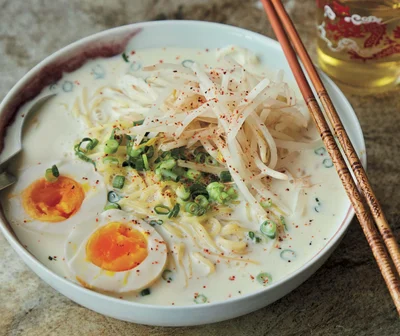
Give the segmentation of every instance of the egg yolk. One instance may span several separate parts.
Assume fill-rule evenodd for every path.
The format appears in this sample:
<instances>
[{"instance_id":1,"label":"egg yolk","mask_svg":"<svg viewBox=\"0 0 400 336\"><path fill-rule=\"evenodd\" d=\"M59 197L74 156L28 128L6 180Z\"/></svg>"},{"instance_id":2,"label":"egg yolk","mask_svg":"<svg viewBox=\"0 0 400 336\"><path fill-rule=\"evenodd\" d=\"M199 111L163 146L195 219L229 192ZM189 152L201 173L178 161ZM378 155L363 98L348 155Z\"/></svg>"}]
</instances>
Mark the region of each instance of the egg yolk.
<instances>
[{"instance_id":1,"label":"egg yolk","mask_svg":"<svg viewBox=\"0 0 400 336\"><path fill-rule=\"evenodd\" d=\"M87 260L104 270L115 272L126 271L138 266L148 255L147 246L147 241L144 235L140 232L128 226L118 222L112 222L100 228L91 235L86 246L86 250Z\"/></svg>"},{"instance_id":2,"label":"egg yolk","mask_svg":"<svg viewBox=\"0 0 400 336\"><path fill-rule=\"evenodd\" d=\"M22 194L22 204L28 215L35 219L45 222L58 222L66 220L75 214L80 208L85 197L85 193L81 185L71 178L64 176L59 176L57 180L53 182L49 182L44 178L37 180L24 190Z\"/></svg>"}]
</instances>

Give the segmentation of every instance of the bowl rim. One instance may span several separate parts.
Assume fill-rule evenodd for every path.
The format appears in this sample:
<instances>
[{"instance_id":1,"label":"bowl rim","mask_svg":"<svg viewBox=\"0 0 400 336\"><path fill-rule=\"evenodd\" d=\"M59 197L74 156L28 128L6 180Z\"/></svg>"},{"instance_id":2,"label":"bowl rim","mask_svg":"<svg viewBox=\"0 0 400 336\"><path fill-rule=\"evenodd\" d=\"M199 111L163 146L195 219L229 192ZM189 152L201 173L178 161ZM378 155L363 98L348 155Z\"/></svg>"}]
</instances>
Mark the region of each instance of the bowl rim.
<instances>
[{"instance_id":1,"label":"bowl rim","mask_svg":"<svg viewBox=\"0 0 400 336\"><path fill-rule=\"evenodd\" d=\"M43 264L20 243L16 235L1 210L0 229L7 240L17 253L24 256L30 261L32 266L28 265L34 272L35 267L55 281L72 290L87 295L92 299L108 301L131 308L139 308L144 307L149 309L166 310L186 310L197 311L205 308L223 306L247 300L272 290L277 287L281 286L298 276L312 266L316 261L330 251L340 240L344 235L354 216L354 209L350 205L340 224L335 232L321 249L306 262L297 269L281 279L262 289L247 294L222 301L211 302L204 305L162 305L142 303L120 299L85 288L52 271ZM45 58L35 66L21 78L16 83L6 95L0 105L0 114L14 96L35 73L48 63L79 46L104 37L110 34L122 34L125 30L168 25L199 26L200 30L204 26L213 26L217 29L224 30L228 33L236 33L250 37L251 39L268 41L275 48L280 48L280 43L269 37L249 30L226 24L205 21L187 20L164 20L162 21L153 21L139 22L107 29L80 39L58 50ZM364 136L358 119L350 103L335 83L324 73L317 69L324 82L328 83L331 89L340 99L341 103L345 105L345 109L352 111L349 115L353 122L352 126L355 134L359 135L362 148L360 159L364 167L366 167L366 157ZM5 125L4 130L9 126Z\"/></svg>"}]
</instances>

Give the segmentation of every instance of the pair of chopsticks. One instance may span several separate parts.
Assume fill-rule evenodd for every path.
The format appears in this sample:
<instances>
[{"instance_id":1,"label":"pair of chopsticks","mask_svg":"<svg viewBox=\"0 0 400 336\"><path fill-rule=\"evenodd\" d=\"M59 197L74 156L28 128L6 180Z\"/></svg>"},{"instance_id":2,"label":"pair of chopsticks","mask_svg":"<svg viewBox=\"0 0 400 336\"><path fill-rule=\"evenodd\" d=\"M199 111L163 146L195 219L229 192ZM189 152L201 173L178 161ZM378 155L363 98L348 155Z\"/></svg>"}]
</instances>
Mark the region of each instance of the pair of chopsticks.
<instances>
[{"instance_id":1,"label":"pair of chopsticks","mask_svg":"<svg viewBox=\"0 0 400 336\"><path fill-rule=\"evenodd\" d=\"M391 295L397 310L400 316L400 284L399 280L400 270L400 248L384 215L381 207L374 193L356 152L348 136L329 96L292 22L280 0L261 0L276 36L279 41L302 94L321 136L325 146L331 157L338 174L349 198L378 265ZM296 56L300 58L313 85L336 136L345 154L356 181L354 181L351 174L330 130L329 125L322 112ZM366 208L364 199L369 206L370 214ZM362 194L358 190L356 182L361 190ZM371 218L371 214L375 222Z\"/></svg>"}]
</instances>

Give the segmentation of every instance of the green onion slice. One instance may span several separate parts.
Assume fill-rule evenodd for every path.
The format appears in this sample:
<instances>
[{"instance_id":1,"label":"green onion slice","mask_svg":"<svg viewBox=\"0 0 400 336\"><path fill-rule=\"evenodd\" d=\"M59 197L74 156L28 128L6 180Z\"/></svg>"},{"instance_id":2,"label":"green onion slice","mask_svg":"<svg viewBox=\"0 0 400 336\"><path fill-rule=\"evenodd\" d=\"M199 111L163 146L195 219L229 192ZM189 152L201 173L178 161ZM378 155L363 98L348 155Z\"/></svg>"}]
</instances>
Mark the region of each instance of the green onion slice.
<instances>
[{"instance_id":1,"label":"green onion slice","mask_svg":"<svg viewBox=\"0 0 400 336\"><path fill-rule=\"evenodd\" d=\"M195 197L194 202L198 204L203 208L207 208L207 207L209 204L209 202L207 198L203 195L199 195Z\"/></svg>"},{"instance_id":2,"label":"green onion slice","mask_svg":"<svg viewBox=\"0 0 400 336\"><path fill-rule=\"evenodd\" d=\"M222 171L219 176L222 183L231 182L232 182L232 178L230 172L228 171Z\"/></svg>"},{"instance_id":3,"label":"green onion slice","mask_svg":"<svg viewBox=\"0 0 400 336\"><path fill-rule=\"evenodd\" d=\"M104 210L117 209L119 209L120 211L121 208L119 204L117 203L108 203L104 208Z\"/></svg>"},{"instance_id":4,"label":"green onion slice","mask_svg":"<svg viewBox=\"0 0 400 336\"><path fill-rule=\"evenodd\" d=\"M329 158L325 159L324 158L323 163L324 167L329 168L333 167L333 163L331 159Z\"/></svg>"},{"instance_id":5,"label":"green onion slice","mask_svg":"<svg viewBox=\"0 0 400 336\"><path fill-rule=\"evenodd\" d=\"M162 215L168 215L171 211L172 210L168 207L164 205L160 204L154 207L154 210L157 214Z\"/></svg>"},{"instance_id":6,"label":"green onion slice","mask_svg":"<svg viewBox=\"0 0 400 336\"><path fill-rule=\"evenodd\" d=\"M164 280L168 282L174 281L173 280L173 272L171 270L167 269L165 269L162 274L163 281Z\"/></svg>"},{"instance_id":7,"label":"green onion slice","mask_svg":"<svg viewBox=\"0 0 400 336\"><path fill-rule=\"evenodd\" d=\"M147 289L143 289L140 293L141 296L146 296L151 294L151 292L149 288L145 288Z\"/></svg>"},{"instance_id":8,"label":"green onion slice","mask_svg":"<svg viewBox=\"0 0 400 336\"><path fill-rule=\"evenodd\" d=\"M55 165L54 164L51 168L52 173L54 177L59 177L59 171L57 166Z\"/></svg>"},{"instance_id":9,"label":"green onion slice","mask_svg":"<svg viewBox=\"0 0 400 336\"><path fill-rule=\"evenodd\" d=\"M89 151L94 149L97 145L99 140L88 138L87 137L82 139L79 143L74 146L75 155L77 155L79 159L80 159L86 162L92 163L96 170L96 165L94 160L93 160L84 154ZM86 149L81 148L82 144L87 143L86 148Z\"/></svg>"},{"instance_id":10,"label":"green onion slice","mask_svg":"<svg viewBox=\"0 0 400 336\"><path fill-rule=\"evenodd\" d=\"M200 294L196 296L194 300L195 303L198 304L203 304L207 302L207 297L205 295L201 294Z\"/></svg>"},{"instance_id":11,"label":"green onion slice","mask_svg":"<svg viewBox=\"0 0 400 336\"><path fill-rule=\"evenodd\" d=\"M205 164L207 165L216 166L218 165L218 162L211 156L207 156L205 160Z\"/></svg>"},{"instance_id":12,"label":"green onion slice","mask_svg":"<svg viewBox=\"0 0 400 336\"><path fill-rule=\"evenodd\" d=\"M149 170L150 169L147 155L145 154L143 154L142 157L144 165L144 168L145 170Z\"/></svg>"},{"instance_id":13,"label":"green onion slice","mask_svg":"<svg viewBox=\"0 0 400 336\"><path fill-rule=\"evenodd\" d=\"M270 220L265 220L260 226L260 230L263 234L272 239L274 239L276 236L276 228L277 230L276 224L274 221Z\"/></svg>"},{"instance_id":14,"label":"green onion slice","mask_svg":"<svg viewBox=\"0 0 400 336\"><path fill-rule=\"evenodd\" d=\"M176 190L176 195L181 199L184 201L188 201L190 198L190 190L187 189L184 185L180 185Z\"/></svg>"},{"instance_id":15,"label":"green onion slice","mask_svg":"<svg viewBox=\"0 0 400 336\"><path fill-rule=\"evenodd\" d=\"M194 181L199 179L202 175L201 172L198 171L193 169L189 169L186 174L187 178Z\"/></svg>"},{"instance_id":16,"label":"green onion slice","mask_svg":"<svg viewBox=\"0 0 400 336\"><path fill-rule=\"evenodd\" d=\"M119 142L117 140L113 139L108 139L105 144L104 148L104 152L107 154L112 154L116 152L117 152L119 146Z\"/></svg>"},{"instance_id":17,"label":"green onion slice","mask_svg":"<svg viewBox=\"0 0 400 336\"><path fill-rule=\"evenodd\" d=\"M159 225L161 225L163 224L163 220L152 220L148 223L152 226Z\"/></svg>"},{"instance_id":18,"label":"green onion slice","mask_svg":"<svg viewBox=\"0 0 400 336\"><path fill-rule=\"evenodd\" d=\"M133 126L139 126L143 124L144 123L144 119L136 121L133 122Z\"/></svg>"},{"instance_id":19,"label":"green onion slice","mask_svg":"<svg viewBox=\"0 0 400 336\"><path fill-rule=\"evenodd\" d=\"M259 273L256 277L256 279L261 285L266 286L272 282L272 277L269 273L263 272L261 273Z\"/></svg>"},{"instance_id":20,"label":"green onion slice","mask_svg":"<svg viewBox=\"0 0 400 336\"><path fill-rule=\"evenodd\" d=\"M125 180L125 177L121 175L116 175L113 180L113 184L112 182L114 188L121 189L123 188Z\"/></svg>"},{"instance_id":21,"label":"green onion slice","mask_svg":"<svg viewBox=\"0 0 400 336\"><path fill-rule=\"evenodd\" d=\"M326 149L323 147L322 147L315 149L314 152L316 155L321 155L321 156L325 154L326 153Z\"/></svg>"},{"instance_id":22,"label":"green onion slice","mask_svg":"<svg viewBox=\"0 0 400 336\"><path fill-rule=\"evenodd\" d=\"M249 231L248 234L249 238L253 240L255 237L255 233L251 231Z\"/></svg>"},{"instance_id":23,"label":"green onion slice","mask_svg":"<svg viewBox=\"0 0 400 336\"><path fill-rule=\"evenodd\" d=\"M297 255L293 250L289 249L284 249L280 254L280 256L283 260L290 261L296 258L297 256Z\"/></svg>"},{"instance_id":24,"label":"green onion slice","mask_svg":"<svg viewBox=\"0 0 400 336\"><path fill-rule=\"evenodd\" d=\"M280 221L286 231L288 231L288 230L285 218L282 216L280 216Z\"/></svg>"},{"instance_id":25,"label":"green onion slice","mask_svg":"<svg viewBox=\"0 0 400 336\"><path fill-rule=\"evenodd\" d=\"M171 170L172 168L176 166L176 160L172 158L169 159L161 162L161 163L159 167L161 169Z\"/></svg>"},{"instance_id":26,"label":"green onion slice","mask_svg":"<svg viewBox=\"0 0 400 336\"><path fill-rule=\"evenodd\" d=\"M177 217L180 211L180 204L176 203L178 204L175 204L173 208L168 215L168 219L169 218Z\"/></svg>"},{"instance_id":27,"label":"green onion slice","mask_svg":"<svg viewBox=\"0 0 400 336\"><path fill-rule=\"evenodd\" d=\"M108 202L113 203L117 203L121 198L118 194L113 191L110 191L107 196L107 198Z\"/></svg>"},{"instance_id":28,"label":"green onion slice","mask_svg":"<svg viewBox=\"0 0 400 336\"><path fill-rule=\"evenodd\" d=\"M117 158L113 157L104 157L103 159L103 163L106 164L117 165L119 164L119 160Z\"/></svg>"},{"instance_id":29,"label":"green onion slice","mask_svg":"<svg viewBox=\"0 0 400 336\"><path fill-rule=\"evenodd\" d=\"M202 184L197 183L193 184L192 184L189 189L190 189L191 195L194 198L199 195L204 195L208 200L209 196L209 192L208 194L206 187Z\"/></svg>"},{"instance_id":30,"label":"green onion slice","mask_svg":"<svg viewBox=\"0 0 400 336\"><path fill-rule=\"evenodd\" d=\"M53 182L57 181L58 177L59 177L59 173L58 169L56 165L54 165L50 168L46 169L45 174L45 179L49 182Z\"/></svg>"},{"instance_id":31,"label":"green onion slice","mask_svg":"<svg viewBox=\"0 0 400 336\"><path fill-rule=\"evenodd\" d=\"M195 162L197 163L204 164L206 162L207 154L203 152L198 152L200 153L196 154L195 158Z\"/></svg>"},{"instance_id":32,"label":"green onion slice","mask_svg":"<svg viewBox=\"0 0 400 336\"><path fill-rule=\"evenodd\" d=\"M193 215L197 216L201 216L205 214L206 211L207 210L203 208L198 204L194 202L187 202L185 206L185 211Z\"/></svg>"},{"instance_id":33,"label":"green onion slice","mask_svg":"<svg viewBox=\"0 0 400 336\"><path fill-rule=\"evenodd\" d=\"M261 201L260 204L263 208L268 208L272 206L273 204L272 205L272 201L273 200L269 199L265 201Z\"/></svg>"},{"instance_id":34,"label":"green onion slice","mask_svg":"<svg viewBox=\"0 0 400 336\"><path fill-rule=\"evenodd\" d=\"M169 179L173 181L178 182L180 178L177 174L170 170L164 169L160 169L160 173L164 178Z\"/></svg>"}]
</instances>

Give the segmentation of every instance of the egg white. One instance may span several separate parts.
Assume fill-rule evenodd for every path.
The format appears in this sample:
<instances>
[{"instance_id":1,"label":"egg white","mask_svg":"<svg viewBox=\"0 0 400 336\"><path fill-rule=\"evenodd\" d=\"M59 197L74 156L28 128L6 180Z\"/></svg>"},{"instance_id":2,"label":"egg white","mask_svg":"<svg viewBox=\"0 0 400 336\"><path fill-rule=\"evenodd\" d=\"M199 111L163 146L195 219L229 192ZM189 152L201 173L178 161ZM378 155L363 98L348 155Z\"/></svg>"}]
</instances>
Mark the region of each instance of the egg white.
<instances>
[{"instance_id":1,"label":"egg white","mask_svg":"<svg viewBox=\"0 0 400 336\"><path fill-rule=\"evenodd\" d=\"M90 219L73 229L66 242L65 247L65 257L70 273L72 279L77 281L77 276L93 289L107 292L122 293L138 291L148 287L159 278L165 267L167 259L167 247L166 243L156 230L144 221L121 210L108 210L98 216L94 216ZM86 253L86 245L91 235L97 230L111 222L120 222L144 234L147 240L148 254L146 258L137 266L127 271L113 272L104 270L90 262L87 258Z\"/></svg>"},{"instance_id":2,"label":"egg white","mask_svg":"<svg viewBox=\"0 0 400 336\"><path fill-rule=\"evenodd\" d=\"M74 227L80 223L86 218L95 214L102 212L107 201L107 190L101 175L94 171L93 165L79 160L73 160L71 161L62 161L41 163L24 170L20 175L16 184L11 188L7 190L7 195L3 198L3 208L10 224L32 231L45 232L56 234L68 233ZM55 164L57 165L60 175L69 177L84 186L85 193L85 197L79 210L69 218L63 221L57 222L45 222L30 217L25 211L22 202L22 194L24 190L37 180L44 177L46 169Z\"/></svg>"}]
</instances>

